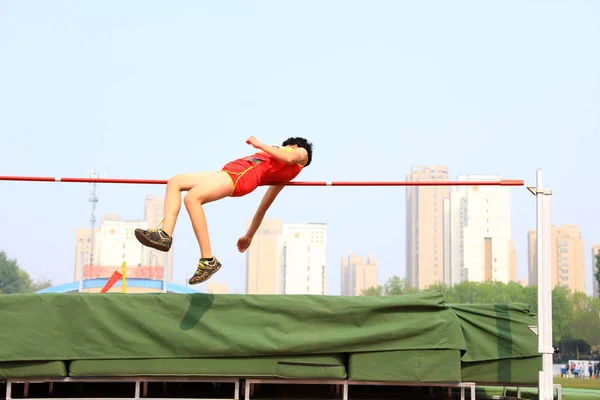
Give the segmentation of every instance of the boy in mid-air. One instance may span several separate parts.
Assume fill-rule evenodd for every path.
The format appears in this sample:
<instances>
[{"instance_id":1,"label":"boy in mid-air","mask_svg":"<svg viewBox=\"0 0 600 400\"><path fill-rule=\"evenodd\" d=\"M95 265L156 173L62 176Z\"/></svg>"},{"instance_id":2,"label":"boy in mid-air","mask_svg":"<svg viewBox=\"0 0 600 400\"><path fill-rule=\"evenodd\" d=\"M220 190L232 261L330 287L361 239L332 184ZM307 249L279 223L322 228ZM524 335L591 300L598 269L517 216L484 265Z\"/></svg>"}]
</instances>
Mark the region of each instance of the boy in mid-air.
<instances>
[{"instance_id":1,"label":"boy in mid-air","mask_svg":"<svg viewBox=\"0 0 600 400\"><path fill-rule=\"evenodd\" d=\"M146 246L165 252L169 250L172 244L172 236L181 205L181 192L186 191L184 203L191 219L194 232L199 244L201 254L195 274L189 280L189 284L198 284L207 280L220 269L221 264L212 254L205 215L203 209L203 205L226 197L239 197L249 194L259 186L271 185L260 203L247 233L237 241L238 251L243 252L250 246L253 237L260 225L267 210L284 186L275 184L291 182L312 160L312 144L304 138L293 137L284 141L281 148L263 144L254 137L249 137L246 142L260 151L255 154L229 162L218 172L201 172L177 175L168 180L164 205L164 217L162 228L145 230L135 229L135 235L139 242Z\"/></svg>"}]
</instances>

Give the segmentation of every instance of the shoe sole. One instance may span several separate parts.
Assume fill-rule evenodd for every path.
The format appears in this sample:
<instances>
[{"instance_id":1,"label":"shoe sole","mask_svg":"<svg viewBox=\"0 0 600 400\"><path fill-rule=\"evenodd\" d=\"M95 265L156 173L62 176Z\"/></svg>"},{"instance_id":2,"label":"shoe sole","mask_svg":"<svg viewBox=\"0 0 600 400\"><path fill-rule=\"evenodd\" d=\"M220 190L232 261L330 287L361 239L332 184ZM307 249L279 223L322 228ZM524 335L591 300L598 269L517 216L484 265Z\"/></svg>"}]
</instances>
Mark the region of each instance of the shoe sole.
<instances>
[{"instance_id":1,"label":"shoe sole","mask_svg":"<svg viewBox=\"0 0 600 400\"><path fill-rule=\"evenodd\" d=\"M136 231L137 232L134 232L135 236L140 243L145 246L148 247L164 252L168 252L169 251L171 246L158 245L150 241L144 236L140 233Z\"/></svg>"}]
</instances>

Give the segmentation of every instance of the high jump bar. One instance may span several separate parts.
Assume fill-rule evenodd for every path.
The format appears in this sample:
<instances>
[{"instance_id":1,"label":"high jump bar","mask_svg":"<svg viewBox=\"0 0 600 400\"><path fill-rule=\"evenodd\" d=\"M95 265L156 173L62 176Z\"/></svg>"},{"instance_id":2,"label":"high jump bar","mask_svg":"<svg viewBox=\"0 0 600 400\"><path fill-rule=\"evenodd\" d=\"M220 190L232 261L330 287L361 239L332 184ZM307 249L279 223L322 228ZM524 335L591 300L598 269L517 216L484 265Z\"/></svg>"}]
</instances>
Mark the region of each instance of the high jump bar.
<instances>
[{"instance_id":1,"label":"high jump bar","mask_svg":"<svg viewBox=\"0 0 600 400\"><path fill-rule=\"evenodd\" d=\"M297 186L524 186L524 180L487 180L485 181L304 181L295 181L272 185ZM0 181L17 181L40 182L85 183L137 184L163 185L167 184L168 180L138 179L100 178L91 178L83 177L79 178L69 177L50 177L28 176L0 176Z\"/></svg>"}]
</instances>

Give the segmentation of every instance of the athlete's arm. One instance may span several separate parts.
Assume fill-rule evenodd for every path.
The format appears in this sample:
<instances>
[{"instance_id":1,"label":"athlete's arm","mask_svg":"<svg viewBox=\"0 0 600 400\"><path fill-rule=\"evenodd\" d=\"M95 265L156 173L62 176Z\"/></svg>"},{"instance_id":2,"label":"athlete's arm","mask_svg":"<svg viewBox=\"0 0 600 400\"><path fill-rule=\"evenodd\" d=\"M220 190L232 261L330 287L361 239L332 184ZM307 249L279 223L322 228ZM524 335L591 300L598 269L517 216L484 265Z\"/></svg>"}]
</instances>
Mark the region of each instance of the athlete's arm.
<instances>
[{"instance_id":1,"label":"athlete's arm","mask_svg":"<svg viewBox=\"0 0 600 400\"><path fill-rule=\"evenodd\" d=\"M277 196L281 191L285 187L282 185L273 185L268 188L260 203L245 237L252 238L258 229L267 211Z\"/></svg>"},{"instance_id":2,"label":"athlete's arm","mask_svg":"<svg viewBox=\"0 0 600 400\"><path fill-rule=\"evenodd\" d=\"M287 151L267 145L261 143L261 147L259 149L272 156L282 162L288 164L292 164L301 163L307 158L307 153L305 149L301 148L294 149L293 151Z\"/></svg>"},{"instance_id":3,"label":"athlete's arm","mask_svg":"<svg viewBox=\"0 0 600 400\"><path fill-rule=\"evenodd\" d=\"M247 140L247 143L258 149L263 151L268 154L282 162L289 164L302 163L306 159L307 155L306 150L302 148L298 148L291 152L283 150L279 148L264 144L253 137L252 137Z\"/></svg>"}]
</instances>

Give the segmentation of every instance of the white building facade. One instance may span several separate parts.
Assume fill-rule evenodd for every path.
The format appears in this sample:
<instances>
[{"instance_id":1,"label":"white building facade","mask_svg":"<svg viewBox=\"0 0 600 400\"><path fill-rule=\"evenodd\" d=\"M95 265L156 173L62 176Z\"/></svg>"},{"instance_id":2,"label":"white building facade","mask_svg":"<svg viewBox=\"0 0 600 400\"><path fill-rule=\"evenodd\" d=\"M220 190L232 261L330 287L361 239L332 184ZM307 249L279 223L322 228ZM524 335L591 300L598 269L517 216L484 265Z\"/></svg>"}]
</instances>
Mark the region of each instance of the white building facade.
<instances>
[{"instance_id":1,"label":"white building facade","mask_svg":"<svg viewBox=\"0 0 600 400\"><path fill-rule=\"evenodd\" d=\"M511 209L510 188L499 186L458 186L451 191L448 200L444 202L444 241L448 246L444 255L444 282L448 285L454 285L463 281L483 282L488 281L498 281L506 283L510 280L511 268L511 255L513 250L511 236ZM458 177L458 181L476 181L501 180L499 175L468 175Z\"/></svg>"},{"instance_id":2,"label":"white building facade","mask_svg":"<svg viewBox=\"0 0 600 400\"><path fill-rule=\"evenodd\" d=\"M327 236L327 225L319 223L304 223L284 224L278 219L270 219L262 222L248 251L246 259L246 294L313 294L318 295L325 294L326 286Z\"/></svg>"},{"instance_id":3,"label":"white building facade","mask_svg":"<svg viewBox=\"0 0 600 400\"><path fill-rule=\"evenodd\" d=\"M305 294L324 295L326 288L327 225L319 223L304 223L302 224L284 224L281 243L280 262L278 266L278 294Z\"/></svg>"},{"instance_id":4,"label":"white building facade","mask_svg":"<svg viewBox=\"0 0 600 400\"><path fill-rule=\"evenodd\" d=\"M102 266L120 266L124 260L130 267L139 266L163 266L162 260L153 249L141 245L135 237L134 232L136 228L146 229L148 225L146 221L124 220L119 217L108 216L102 219L96 241L97 252L95 257L97 261L95 265Z\"/></svg>"}]
</instances>

